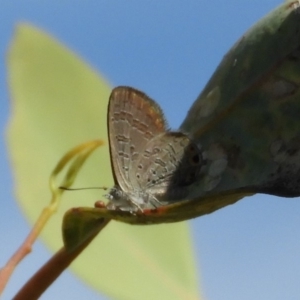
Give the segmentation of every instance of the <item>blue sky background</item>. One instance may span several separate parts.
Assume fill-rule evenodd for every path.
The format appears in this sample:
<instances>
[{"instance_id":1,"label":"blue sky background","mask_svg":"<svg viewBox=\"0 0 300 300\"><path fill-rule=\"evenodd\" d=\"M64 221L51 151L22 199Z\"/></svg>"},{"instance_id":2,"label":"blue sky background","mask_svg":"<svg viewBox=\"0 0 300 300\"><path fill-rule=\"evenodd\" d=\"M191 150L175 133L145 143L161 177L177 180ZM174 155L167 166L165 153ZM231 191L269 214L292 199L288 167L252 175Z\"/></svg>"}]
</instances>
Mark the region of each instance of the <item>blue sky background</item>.
<instances>
[{"instance_id":1,"label":"blue sky background","mask_svg":"<svg viewBox=\"0 0 300 300\"><path fill-rule=\"evenodd\" d=\"M278 0L236 0L232 1L216 0L171 0L127 0L64 0L60 1L38 0L17 1L13 0L0 0L0 122L2 137L0 141L0 187L1 191L0 244L0 265L4 264L29 231L29 225L21 213L13 197L13 181L5 145L5 135L4 131L9 114L9 100L6 82L5 55L15 24L20 21L27 21L46 30L80 55L105 76L112 86L129 85L144 91L161 105L172 128L178 127L184 118L187 111L210 77L223 56L238 38L253 24L271 10L282 2ZM197 266L200 272L203 294L207 300L300 299L300 200L261 195L255 195L214 213L191 221L196 250L198 255ZM66 272L44 295L42 299L107 299L91 290L70 273ZM3 299L10 299L27 278L51 256L41 243L37 243L32 254L19 266L9 284Z\"/></svg>"}]
</instances>

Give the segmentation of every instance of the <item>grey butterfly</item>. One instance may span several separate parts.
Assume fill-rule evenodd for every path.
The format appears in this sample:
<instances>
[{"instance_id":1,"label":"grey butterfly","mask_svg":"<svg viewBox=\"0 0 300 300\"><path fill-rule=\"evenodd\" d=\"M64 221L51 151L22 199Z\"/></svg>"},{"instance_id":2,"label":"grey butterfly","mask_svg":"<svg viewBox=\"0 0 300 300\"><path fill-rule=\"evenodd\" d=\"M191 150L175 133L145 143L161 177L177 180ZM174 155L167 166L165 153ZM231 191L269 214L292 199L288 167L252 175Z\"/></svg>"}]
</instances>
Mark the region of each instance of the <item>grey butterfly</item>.
<instances>
[{"instance_id":1,"label":"grey butterfly","mask_svg":"<svg viewBox=\"0 0 300 300\"><path fill-rule=\"evenodd\" d=\"M117 87L111 92L108 108L108 131L111 163L115 185L106 196L109 200L107 209L136 210L142 210L146 208L155 208L163 204L184 199L187 195L187 186L193 183L199 172L203 162L200 149L192 142L188 136L180 132L167 131L167 124L161 109L154 101L141 92L129 87Z\"/></svg>"}]
</instances>

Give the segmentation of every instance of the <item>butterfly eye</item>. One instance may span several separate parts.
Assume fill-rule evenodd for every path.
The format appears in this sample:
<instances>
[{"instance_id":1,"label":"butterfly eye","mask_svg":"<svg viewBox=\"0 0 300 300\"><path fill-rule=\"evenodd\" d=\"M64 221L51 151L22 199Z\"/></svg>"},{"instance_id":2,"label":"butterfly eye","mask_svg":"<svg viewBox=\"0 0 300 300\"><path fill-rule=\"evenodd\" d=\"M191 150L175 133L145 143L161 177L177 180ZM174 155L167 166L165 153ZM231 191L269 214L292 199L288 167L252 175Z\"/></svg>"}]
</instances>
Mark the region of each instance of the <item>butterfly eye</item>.
<instances>
[{"instance_id":1,"label":"butterfly eye","mask_svg":"<svg viewBox=\"0 0 300 300\"><path fill-rule=\"evenodd\" d=\"M188 146L187 151L186 149L189 158L189 162L193 165L199 165L201 161L202 163L202 158L201 153L200 153L198 148L194 145L192 144Z\"/></svg>"}]
</instances>

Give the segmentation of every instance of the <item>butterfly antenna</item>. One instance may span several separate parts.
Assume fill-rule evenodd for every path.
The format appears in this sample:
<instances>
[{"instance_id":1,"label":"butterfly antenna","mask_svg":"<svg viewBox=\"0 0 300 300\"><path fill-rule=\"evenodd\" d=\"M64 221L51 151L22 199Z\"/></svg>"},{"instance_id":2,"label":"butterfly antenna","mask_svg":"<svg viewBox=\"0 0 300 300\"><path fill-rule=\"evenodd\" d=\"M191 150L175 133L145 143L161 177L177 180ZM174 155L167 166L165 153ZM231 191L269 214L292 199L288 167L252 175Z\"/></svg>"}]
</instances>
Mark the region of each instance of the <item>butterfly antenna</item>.
<instances>
[{"instance_id":1,"label":"butterfly antenna","mask_svg":"<svg viewBox=\"0 0 300 300\"><path fill-rule=\"evenodd\" d=\"M61 186L60 185L59 189L69 191L75 191L84 190L97 189L108 190L108 188L106 187L95 187L79 188L69 188Z\"/></svg>"}]
</instances>

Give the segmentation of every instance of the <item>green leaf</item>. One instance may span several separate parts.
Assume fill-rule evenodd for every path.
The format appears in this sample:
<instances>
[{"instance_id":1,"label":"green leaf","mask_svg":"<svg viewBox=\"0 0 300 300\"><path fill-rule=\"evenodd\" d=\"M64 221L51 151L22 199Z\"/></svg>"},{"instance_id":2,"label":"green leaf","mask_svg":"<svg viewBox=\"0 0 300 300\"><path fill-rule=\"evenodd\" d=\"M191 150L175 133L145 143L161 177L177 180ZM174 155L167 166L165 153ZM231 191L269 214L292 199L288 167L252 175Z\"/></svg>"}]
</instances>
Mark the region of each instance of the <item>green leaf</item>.
<instances>
[{"instance_id":1,"label":"green leaf","mask_svg":"<svg viewBox=\"0 0 300 300\"><path fill-rule=\"evenodd\" d=\"M65 248L70 251L72 251L85 242L87 239L95 234L105 226L102 225L111 220L102 218L95 214L93 209L89 209L90 213L84 209L80 208L75 208L67 212L64 218L63 227L63 237Z\"/></svg>"},{"instance_id":2,"label":"green leaf","mask_svg":"<svg viewBox=\"0 0 300 300\"><path fill-rule=\"evenodd\" d=\"M198 198L199 205L209 205L210 199L214 199L224 193L228 195L232 194L249 195L256 193L265 193L279 196L290 197L300 196L300 148L299 137L300 125L299 121L300 109L300 6L299 1L287 1L274 10L257 23L241 37L225 56L210 80L191 108L181 127L182 131L189 132L196 142L201 145L206 161L206 165L201 178L191 187L190 196L193 200ZM215 201L211 208L211 212L234 202L231 196L221 202Z\"/></svg>"},{"instance_id":3,"label":"green leaf","mask_svg":"<svg viewBox=\"0 0 300 300\"><path fill-rule=\"evenodd\" d=\"M110 91L108 84L93 69L56 41L41 31L27 24L23 24L18 27L9 52L8 63L9 80L12 102L12 114L8 130L8 142L15 180L16 196L22 209L31 222L35 221L42 209L49 201L48 179L52 170L61 156L71 148L86 141L100 138L106 140L106 125L107 103ZM90 285L115 298L124 299L199 299L193 251L187 223L144 227L130 226L115 222L111 222L105 229L72 266L73 271L86 280ZM63 200L58 212L49 222L42 234L42 239L54 251L62 247L61 227L63 215L68 209L78 206L93 207L95 201L103 197L100 191L85 191L83 192L65 192ZM96 152L89 158L75 182L76 187L101 186L113 186L109 156L107 145Z\"/></svg>"}]
</instances>

